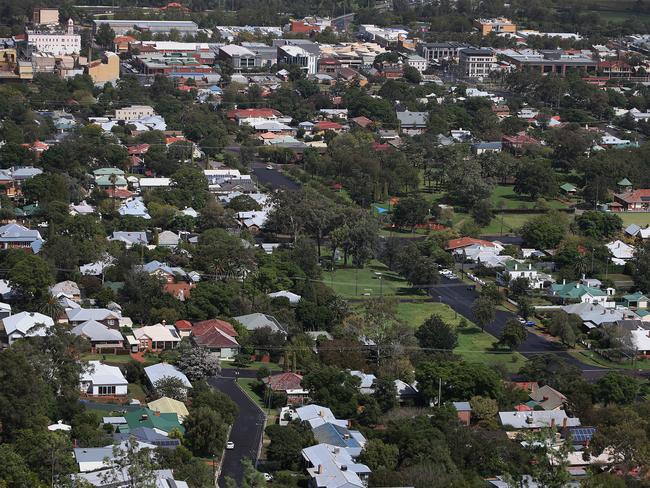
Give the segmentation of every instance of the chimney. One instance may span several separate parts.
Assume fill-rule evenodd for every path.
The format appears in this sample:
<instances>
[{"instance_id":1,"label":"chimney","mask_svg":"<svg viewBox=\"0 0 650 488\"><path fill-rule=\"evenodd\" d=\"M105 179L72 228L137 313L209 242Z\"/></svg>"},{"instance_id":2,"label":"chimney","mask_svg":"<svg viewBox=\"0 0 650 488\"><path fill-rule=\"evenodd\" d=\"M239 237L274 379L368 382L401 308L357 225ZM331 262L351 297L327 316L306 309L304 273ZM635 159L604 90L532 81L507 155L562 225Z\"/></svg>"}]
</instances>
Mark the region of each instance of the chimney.
<instances>
[{"instance_id":1,"label":"chimney","mask_svg":"<svg viewBox=\"0 0 650 488\"><path fill-rule=\"evenodd\" d=\"M514 268L515 271L519 270L518 269L518 263L515 263Z\"/></svg>"},{"instance_id":2,"label":"chimney","mask_svg":"<svg viewBox=\"0 0 650 488\"><path fill-rule=\"evenodd\" d=\"M319 464L318 467L318 474L323 474L324 470L324 468L322 464Z\"/></svg>"},{"instance_id":3,"label":"chimney","mask_svg":"<svg viewBox=\"0 0 650 488\"><path fill-rule=\"evenodd\" d=\"M566 428L567 427L568 419L566 416L563 418L563 422L562 424L563 428Z\"/></svg>"},{"instance_id":4,"label":"chimney","mask_svg":"<svg viewBox=\"0 0 650 488\"><path fill-rule=\"evenodd\" d=\"M159 411L155 411L155 416L159 417L161 414L161 412Z\"/></svg>"},{"instance_id":5,"label":"chimney","mask_svg":"<svg viewBox=\"0 0 650 488\"><path fill-rule=\"evenodd\" d=\"M532 263L529 263L528 265L528 269L531 270L532 270Z\"/></svg>"},{"instance_id":6,"label":"chimney","mask_svg":"<svg viewBox=\"0 0 650 488\"><path fill-rule=\"evenodd\" d=\"M552 428L555 427L555 418L553 418L555 417L551 418L551 423L550 427Z\"/></svg>"},{"instance_id":7,"label":"chimney","mask_svg":"<svg viewBox=\"0 0 650 488\"><path fill-rule=\"evenodd\" d=\"M566 279L563 279L563 280L562 284L565 285L566 283Z\"/></svg>"}]
</instances>

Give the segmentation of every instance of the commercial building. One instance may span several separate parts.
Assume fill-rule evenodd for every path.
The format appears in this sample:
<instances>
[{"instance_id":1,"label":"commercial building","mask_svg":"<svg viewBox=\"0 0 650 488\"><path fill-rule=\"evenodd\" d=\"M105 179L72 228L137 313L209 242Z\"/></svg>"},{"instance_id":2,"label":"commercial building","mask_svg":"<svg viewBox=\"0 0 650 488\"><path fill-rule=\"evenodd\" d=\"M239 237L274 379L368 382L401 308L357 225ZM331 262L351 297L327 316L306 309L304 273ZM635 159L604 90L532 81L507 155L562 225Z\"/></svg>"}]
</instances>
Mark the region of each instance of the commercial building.
<instances>
[{"instance_id":1,"label":"commercial building","mask_svg":"<svg viewBox=\"0 0 650 488\"><path fill-rule=\"evenodd\" d=\"M500 34L504 33L515 34L517 30L517 26L509 19L502 17L496 18L483 18L475 19L473 22L474 27L477 28L481 35L486 36L491 33Z\"/></svg>"},{"instance_id":2,"label":"commercial building","mask_svg":"<svg viewBox=\"0 0 650 488\"><path fill-rule=\"evenodd\" d=\"M470 48L471 46L465 43L453 42L444 42L440 43L420 43L417 48L419 54L430 64L442 60L458 60L460 54L460 50Z\"/></svg>"},{"instance_id":3,"label":"commercial building","mask_svg":"<svg viewBox=\"0 0 650 488\"><path fill-rule=\"evenodd\" d=\"M108 82L113 82L120 78L120 60L118 55L106 50L100 59L92 61L88 64L87 69L88 74L96 85L102 85Z\"/></svg>"},{"instance_id":4,"label":"commercial building","mask_svg":"<svg viewBox=\"0 0 650 488\"><path fill-rule=\"evenodd\" d=\"M114 31L116 35L123 35L131 31L147 31L152 33L167 34L173 31L180 33L181 35L188 34L196 34L198 31L198 25L192 21L153 20L124 20L102 19L93 20L95 32L102 24L108 24L110 28Z\"/></svg>"},{"instance_id":5,"label":"commercial building","mask_svg":"<svg viewBox=\"0 0 650 488\"><path fill-rule=\"evenodd\" d=\"M56 25L60 23L59 17L59 13L58 9L54 8L35 8L33 11L32 23L39 25Z\"/></svg>"},{"instance_id":6,"label":"commercial building","mask_svg":"<svg viewBox=\"0 0 650 488\"><path fill-rule=\"evenodd\" d=\"M281 45L277 47L278 64L297 65L307 74L315 74L317 71L317 66L318 56L297 45Z\"/></svg>"},{"instance_id":7,"label":"commercial building","mask_svg":"<svg viewBox=\"0 0 650 488\"><path fill-rule=\"evenodd\" d=\"M229 62L235 70L251 70L271 66L277 62L277 48L255 43L246 43L246 45L238 45L232 44L219 47L218 57L222 60Z\"/></svg>"},{"instance_id":8,"label":"commercial building","mask_svg":"<svg viewBox=\"0 0 650 488\"><path fill-rule=\"evenodd\" d=\"M552 73L564 76L569 71L580 70L586 72L596 72L598 65L597 61L586 55L581 52L576 53L559 50L539 50L541 51L529 50L518 51L512 50L506 50L499 53L505 61L509 62L519 69L525 69L546 74Z\"/></svg>"},{"instance_id":9,"label":"commercial building","mask_svg":"<svg viewBox=\"0 0 650 488\"><path fill-rule=\"evenodd\" d=\"M68 19L67 32L33 31L27 31L27 43L36 51L51 54L57 56L74 54L78 54L81 49L81 36L74 33L74 23L72 19Z\"/></svg>"},{"instance_id":10,"label":"commercial building","mask_svg":"<svg viewBox=\"0 0 650 488\"><path fill-rule=\"evenodd\" d=\"M146 117L153 116L155 113L154 109L150 106L146 105L132 105L132 106L121 108L115 110L115 119L125 121L138 120Z\"/></svg>"},{"instance_id":11,"label":"commercial building","mask_svg":"<svg viewBox=\"0 0 650 488\"><path fill-rule=\"evenodd\" d=\"M487 76L493 71L496 61L496 57L490 49L467 48L465 49L461 49L459 55L459 66L461 75L470 78L482 78Z\"/></svg>"}]
</instances>

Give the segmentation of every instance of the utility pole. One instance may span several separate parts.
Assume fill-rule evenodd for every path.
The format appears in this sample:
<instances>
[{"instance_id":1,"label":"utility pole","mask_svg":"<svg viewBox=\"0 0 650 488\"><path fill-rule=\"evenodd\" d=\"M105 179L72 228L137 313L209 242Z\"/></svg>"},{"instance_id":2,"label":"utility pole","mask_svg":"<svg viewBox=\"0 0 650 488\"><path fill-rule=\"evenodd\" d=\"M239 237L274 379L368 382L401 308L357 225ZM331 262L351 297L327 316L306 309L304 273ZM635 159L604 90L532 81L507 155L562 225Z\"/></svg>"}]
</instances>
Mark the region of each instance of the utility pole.
<instances>
[{"instance_id":1,"label":"utility pole","mask_svg":"<svg viewBox=\"0 0 650 488\"><path fill-rule=\"evenodd\" d=\"M441 377L439 377L439 381L438 398L438 408L440 408L442 402L441 399Z\"/></svg>"}]
</instances>

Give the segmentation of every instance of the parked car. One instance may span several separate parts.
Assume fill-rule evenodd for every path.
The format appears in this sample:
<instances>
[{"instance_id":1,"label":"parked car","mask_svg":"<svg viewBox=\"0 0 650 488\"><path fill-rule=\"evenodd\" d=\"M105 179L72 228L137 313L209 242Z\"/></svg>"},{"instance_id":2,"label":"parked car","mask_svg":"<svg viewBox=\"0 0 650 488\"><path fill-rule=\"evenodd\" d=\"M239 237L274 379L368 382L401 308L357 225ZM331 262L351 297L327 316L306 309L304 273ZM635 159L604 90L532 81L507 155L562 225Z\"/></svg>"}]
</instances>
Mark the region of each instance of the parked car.
<instances>
[{"instance_id":1,"label":"parked car","mask_svg":"<svg viewBox=\"0 0 650 488\"><path fill-rule=\"evenodd\" d=\"M269 473L263 473L263 478L264 476L265 481L270 482L273 480L273 476Z\"/></svg>"},{"instance_id":2,"label":"parked car","mask_svg":"<svg viewBox=\"0 0 650 488\"><path fill-rule=\"evenodd\" d=\"M228 450L232 450L236 447L235 446L234 442L230 441L228 441L226 445L226 449Z\"/></svg>"}]
</instances>

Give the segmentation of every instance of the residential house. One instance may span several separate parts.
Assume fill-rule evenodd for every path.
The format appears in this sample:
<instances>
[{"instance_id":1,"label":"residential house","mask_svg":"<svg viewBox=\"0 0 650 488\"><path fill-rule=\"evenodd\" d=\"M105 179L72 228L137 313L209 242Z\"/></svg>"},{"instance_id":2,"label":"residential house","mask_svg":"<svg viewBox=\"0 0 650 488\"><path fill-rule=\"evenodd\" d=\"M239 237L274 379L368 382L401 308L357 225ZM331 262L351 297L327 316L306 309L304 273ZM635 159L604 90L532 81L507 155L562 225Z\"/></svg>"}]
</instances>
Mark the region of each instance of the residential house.
<instances>
[{"instance_id":1,"label":"residential house","mask_svg":"<svg viewBox=\"0 0 650 488\"><path fill-rule=\"evenodd\" d=\"M542 143L535 138L529 135L524 132L521 132L515 135L505 135L502 137L503 149L508 151L516 155L519 155L523 153L527 147L534 146L538 146Z\"/></svg>"},{"instance_id":2,"label":"residential house","mask_svg":"<svg viewBox=\"0 0 650 488\"><path fill-rule=\"evenodd\" d=\"M598 303L583 302L562 306L561 309L569 314L574 314L579 316L583 323L583 327L588 330L600 327L604 324L616 322L621 320L632 319L637 319L638 317L633 311L623 308L606 307Z\"/></svg>"},{"instance_id":3,"label":"residential house","mask_svg":"<svg viewBox=\"0 0 650 488\"><path fill-rule=\"evenodd\" d=\"M119 484L119 488L132 486L133 480L128 467L120 470L114 468L104 469L97 471L85 473L72 474L73 479L82 481L98 488L106 488L105 479L116 479L123 480L123 484ZM157 488L189 488L189 485L184 481L175 479L172 470L168 469L162 469L153 471L155 486ZM166 446L159 446L159 444L140 441L141 445L152 445L155 447L168 447ZM175 445L181 442L177 439L169 439L167 442L173 441ZM144 436L134 435L138 439Z\"/></svg>"},{"instance_id":4,"label":"residential house","mask_svg":"<svg viewBox=\"0 0 650 488\"><path fill-rule=\"evenodd\" d=\"M353 459L358 457L361 453L366 443L366 439L359 431L350 429L346 427L332 423L324 423L312 429L312 433L315 439L319 443L337 447L348 452Z\"/></svg>"},{"instance_id":5,"label":"residential house","mask_svg":"<svg viewBox=\"0 0 650 488\"><path fill-rule=\"evenodd\" d=\"M272 298L286 298L290 304L294 305L300 302L301 296L294 293L286 290L270 293L267 295Z\"/></svg>"},{"instance_id":6,"label":"residential house","mask_svg":"<svg viewBox=\"0 0 650 488\"><path fill-rule=\"evenodd\" d=\"M124 424L120 424L116 429L116 432L113 433L113 439L118 442L121 442L129 439L134 436L137 441L153 445L159 448L169 449L173 450L181 445L181 440L177 438L172 438L158 432L154 429L149 427L137 427L132 430L129 429L125 418L124 420ZM176 485L172 485L168 488L176 488ZM163 486L167 488L167 484Z\"/></svg>"},{"instance_id":7,"label":"residential house","mask_svg":"<svg viewBox=\"0 0 650 488\"><path fill-rule=\"evenodd\" d=\"M173 326L169 326L160 323L150 326L146 326L133 330L133 334L139 344L139 351L159 351L177 348L180 343L181 339Z\"/></svg>"},{"instance_id":8,"label":"residential house","mask_svg":"<svg viewBox=\"0 0 650 488\"><path fill-rule=\"evenodd\" d=\"M69 299L77 302L81 299L80 295L80 291L79 287L76 282L70 280L66 280L58 283L54 285L50 288L50 294L56 298L65 297Z\"/></svg>"},{"instance_id":9,"label":"residential house","mask_svg":"<svg viewBox=\"0 0 650 488\"><path fill-rule=\"evenodd\" d=\"M150 220L151 218L142 197L138 197L128 200L123 203L118 210L118 213L122 216L128 216L142 218L146 220Z\"/></svg>"},{"instance_id":10,"label":"residential house","mask_svg":"<svg viewBox=\"0 0 650 488\"><path fill-rule=\"evenodd\" d=\"M306 405L295 409L296 415L301 422L307 422L312 429L324 423L332 423L346 427L349 425L349 421L336 419L333 413L329 408L314 404Z\"/></svg>"},{"instance_id":11,"label":"residential house","mask_svg":"<svg viewBox=\"0 0 650 488\"><path fill-rule=\"evenodd\" d=\"M479 239L468 237L460 237L462 238L452 239L448 241L445 247L445 250L454 252L474 245L479 245L485 247L494 248L500 252L504 249L500 243Z\"/></svg>"},{"instance_id":12,"label":"residential house","mask_svg":"<svg viewBox=\"0 0 650 488\"><path fill-rule=\"evenodd\" d=\"M528 405L535 409L540 408L544 410L562 410L567 400L566 396L546 384L536 389L529 394L532 402L528 402Z\"/></svg>"},{"instance_id":13,"label":"residential house","mask_svg":"<svg viewBox=\"0 0 650 488\"><path fill-rule=\"evenodd\" d=\"M81 323L72 329L71 333L75 335L84 337L90 342L93 353L105 353L109 352L116 353L124 348L124 339L120 331L108 327L102 323L94 320Z\"/></svg>"},{"instance_id":14,"label":"residential house","mask_svg":"<svg viewBox=\"0 0 650 488\"><path fill-rule=\"evenodd\" d=\"M570 183L566 182L560 186L560 190L561 190L563 194L570 196L575 195L577 191L577 190L576 186Z\"/></svg>"},{"instance_id":15,"label":"residential house","mask_svg":"<svg viewBox=\"0 0 650 488\"><path fill-rule=\"evenodd\" d=\"M541 410L537 411L527 411L523 412L515 411L498 412L501 423L504 427L511 427L518 430L523 429L529 429L538 430L544 428L555 427L560 428L573 427L577 427L581 425L579 418L575 418L569 417L564 410Z\"/></svg>"},{"instance_id":16,"label":"residential house","mask_svg":"<svg viewBox=\"0 0 650 488\"><path fill-rule=\"evenodd\" d=\"M192 323L186 320L179 320L175 322L176 331L177 330L180 337L182 338L191 336L192 328Z\"/></svg>"},{"instance_id":17,"label":"residential house","mask_svg":"<svg viewBox=\"0 0 650 488\"><path fill-rule=\"evenodd\" d=\"M637 309L644 309L648 308L649 299L644 294L639 291L633 293L624 295L623 298L623 305L628 308Z\"/></svg>"},{"instance_id":18,"label":"residential house","mask_svg":"<svg viewBox=\"0 0 650 488\"><path fill-rule=\"evenodd\" d=\"M166 363L158 363L144 368L144 372L150 385L155 388L158 381L167 378L176 378L181 382L186 389L192 388L192 386L186 375L180 371L173 365Z\"/></svg>"},{"instance_id":19,"label":"residential house","mask_svg":"<svg viewBox=\"0 0 650 488\"><path fill-rule=\"evenodd\" d=\"M643 240L650 238L650 225L643 228L636 224L631 224L624 229L625 234L634 237L638 239Z\"/></svg>"},{"instance_id":20,"label":"residential house","mask_svg":"<svg viewBox=\"0 0 650 488\"><path fill-rule=\"evenodd\" d=\"M287 394L287 405L301 405L308 401L309 397L309 392L303 388L301 384L303 377L299 374L291 372L286 372L284 373L279 373L263 378L262 380L269 389L274 392Z\"/></svg>"},{"instance_id":21,"label":"residential house","mask_svg":"<svg viewBox=\"0 0 650 488\"><path fill-rule=\"evenodd\" d=\"M650 211L650 189L636 189L638 190L633 190L623 193L614 194L614 203L618 205L610 205L611 211L616 212L646 212Z\"/></svg>"},{"instance_id":22,"label":"residential house","mask_svg":"<svg viewBox=\"0 0 650 488\"><path fill-rule=\"evenodd\" d=\"M138 245L147 246L149 242L146 231L131 232L123 231L114 231L111 238L108 239L112 241L117 241L124 242L128 250L134 245Z\"/></svg>"},{"instance_id":23,"label":"residential house","mask_svg":"<svg viewBox=\"0 0 650 488\"><path fill-rule=\"evenodd\" d=\"M185 281L189 281L188 273L179 267L174 267L170 266L165 263L155 260L136 267L137 270L159 278L166 283L176 283L182 280Z\"/></svg>"},{"instance_id":24,"label":"residential house","mask_svg":"<svg viewBox=\"0 0 650 488\"><path fill-rule=\"evenodd\" d=\"M631 246L620 240L616 240L606 244L606 246L612 256L611 260L613 264L622 266L628 261L634 257L635 249L633 246Z\"/></svg>"},{"instance_id":25,"label":"residential house","mask_svg":"<svg viewBox=\"0 0 650 488\"><path fill-rule=\"evenodd\" d=\"M456 411L459 422L465 426L469 426L471 421L471 414L472 410L471 406L469 402L451 402Z\"/></svg>"},{"instance_id":26,"label":"residential house","mask_svg":"<svg viewBox=\"0 0 650 488\"><path fill-rule=\"evenodd\" d=\"M614 295L615 290L611 288L604 290L586 285L580 282L567 283L564 279L562 284L552 284L550 290L550 295L558 297L564 302L578 302L595 304L599 304L607 308L612 308L615 304L608 299Z\"/></svg>"},{"instance_id":27,"label":"residential house","mask_svg":"<svg viewBox=\"0 0 650 488\"><path fill-rule=\"evenodd\" d=\"M286 335L287 331L285 326L279 323L275 317L261 313L253 313L245 315L233 317L233 319L237 321L244 326L247 330L252 331L264 328L269 328L272 332L279 333Z\"/></svg>"},{"instance_id":28,"label":"residential house","mask_svg":"<svg viewBox=\"0 0 650 488\"><path fill-rule=\"evenodd\" d=\"M302 449L302 455L307 467L307 471L310 477L309 486L313 488L363 488L367 486L371 471L366 465L356 463L347 450L327 444L320 444Z\"/></svg>"},{"instance_id":29,"label":"residential house","mask_svg":"<svg viewBox=\"0 0 650 488\"><path fill-rule=\"evenodd\" d=\"M184 428L181 424L176 413L167 413L157 412L148 408L142 408L127 412L124 416L127 422L129 431L139 428L149 428L162 435L169 435L172 431L177 430L181 433L185 432Z\"/></svg>"},{"instance_id":30,"label":"residential house","mask_svg":"<svg viewBox=\"0 0 650 488\"><path fill-rule=\"evenodd\" d=\"M532 263L527 263L514 260L510 260L504 264L504 271L501 272L497 272L497 281L506 286L513 281L520 278L524 278L528 280L528 286L532 289L543 289L547 283L554 281L552 277L549 274L540 272L534 268Z\"/></svg>"},{"instance_id":31,"label":"residential house","mask_svg":"<svg viewBox=\"0 0 650 488\"><path fill-rule=\"evenodd\" d=\"M377 377L373 374L364 373L363 371L353 370L348 373L353 376L359 378L360 382L358 389L359 388L360 393L370 395L374 393L374 384L377 379Z\"/></svg>"},{"instance_id":32,"label":"residential house","mask_svg":"<svg viewBox=\"0 0 650 488\"><path fill-rule=\"evenodd\" d=\"M232 325L227 322L217 319L213 319L194 323L192 329L192 340L197 345L205 347L222 359L227 360L233 359L240 352L240 346L236 338L238 334Z\"/></svg>"},{"instance_id":33,"label":"residential house","mask_svg":"<svg viewBox=\"0 0 650 488\"><path fill-rule=\"evenodd\" d=\"M428 112L397 111L399 112L396 112L401 132L410 135L416 135L424 133L426 131L428 120Z\"/></svg>"},{"instance_id":34,"label":"residential house","mask_svg":"<svg viewBox=\"0 0 650 488\"><path fill-rule=\"evenodd\" d=\"M180 242L180 236L172 231L166 230L158 234L158 239L157 246L172 249L176 248Z\"/></svg>"},{"instance_id":35,"label":"residential house","mask_svg":"<svg viewBox=\"0 0 650 488\"><path fill-rule=\"evenodd\" d=\"M78 204L69 204L69 211L70 215L74 216L81 215L90 215L95 212L95 208L84 200Z\"/></svg>"},{"instance_id":36,"label":"residential house","mask_svg":"<svg viewBox=\"0 0 650 488\"><path fill-rule=\"evenodd\" d=\"M127 443L125 441L116 446L112 444L106 447L88 448L74 448L74 456L77 463L80 473L87 473L107 468L113 466L116 459L116 451L126 452L127 448ZM149 444L138 442L135 449L138 451L142 449L149 449L153 450L156 446ZM94 486L106 486L103 483Z\"/></svg>"},{"instance_id":37,"label":"residential house","mask_svg":"<svg viewBox=\"0 0 650 488\"><path fill-rule=\"evenodd\" d=\"M0 336L5 343L9 345L13 344L16 340L27 337L45 336L47 330L55 324L52 318L43 314L36 312L28 312L24 311L17 314L11 315L0 320Z\"/></svg>"},{"instance_id":38,"label":"residential house","mask_svg":"<svg viewBox=\"0 0 650 488\"><path fill-rule=\"evenodd\" d=\"M184 403L175 399L166 397L162 397L154 401L148 403L147 407L155 412L166 413L172 413L176 414L181 424L190 413Z\"/></svg>"},{"instance_id":39,"label":"residential house","mask_svg":"<svg viewBox=\"0 0 650 488\"><path fill-rule=\"evenodd\" d=\"M74 326L90 321L95 321L100 322L105 325L112 328L117 328L120 324L121 314L105 308L92 309L80 308L72 308L64 310L69 323Z\"/></svg>"},{"instance_id":40,"label":"residential house","mask_svg":"<svg viewBox=\"0 0 650 488\"><path fill-rule=\"evenodd\" d=\"M80 388L83 394L87 396L100 396L125 397L128 392L128 382L121 371L119 367L106 365L98 361L89 361L87 366L80 375Z\"/></svg>"},{"instance_id":41,"label":"residential house","mask_svg":"<svg viewBox=\"0 0 650 488\"><path fill-rule=\"evenodd\" d=\"M0 249L9 249L18 248L30 250L34 253L38 253L40 250L44 242L39 231L35 230L29 229L19 224L12 223L0 227Z\"/></svg>"},{"instance_id":42,"label":"residential house","mask_svg":"<svg viewBox=\"0 0 650 488\"><path fill-rule=\"evenodd\" d=\"M472 149L475 154L479 155L487 153L501 153L503 144L501 141L496 141L494 142L479 142L472 145Z\"/></svg>"}]
</instances>

